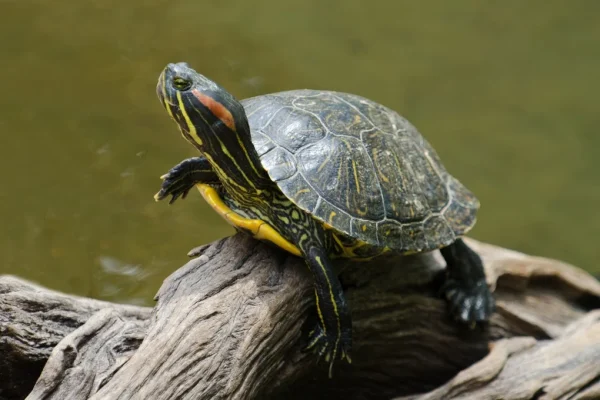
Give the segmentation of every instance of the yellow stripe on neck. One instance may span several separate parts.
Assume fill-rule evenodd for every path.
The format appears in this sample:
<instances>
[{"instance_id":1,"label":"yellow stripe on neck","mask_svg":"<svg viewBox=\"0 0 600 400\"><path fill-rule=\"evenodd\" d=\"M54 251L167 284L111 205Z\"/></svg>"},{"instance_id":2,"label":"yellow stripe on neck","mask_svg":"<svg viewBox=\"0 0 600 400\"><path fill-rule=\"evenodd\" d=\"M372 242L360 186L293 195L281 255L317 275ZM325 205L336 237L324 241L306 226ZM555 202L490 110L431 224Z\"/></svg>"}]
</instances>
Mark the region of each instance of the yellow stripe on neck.
<instances>
[{"instance_id":1,"label":"yellow stripe on neck","mask_svg":"<svg viewBox=\"0 0 600 400\"><path fill-rule=\"evenodd\" d=\"M238 214L226 205L215 188L206 184L195 184L197 188L207 203L232 226L239 228L251 233L255 239L269 241L286 251L297 256L301 256L301 253L297 246L296 246L284 238L272 227L264 221L257 219L249 219Z\"/></svg>"},{"instance_id":2,"label":"yellow stripe on neck","mask_svg":"<svg viewBox=\"0 0 600 400\"><path fill-rule=\"evenodd\" d=\"M178 105L180 112L184 119L186 123L189 133L197 144L201 146L203 143L201 139L198 135L196 128L192 122L187 112L184 104L182 99L181 92L177 91L176 95L177 97Z\"/></svg>"}]
</instances>

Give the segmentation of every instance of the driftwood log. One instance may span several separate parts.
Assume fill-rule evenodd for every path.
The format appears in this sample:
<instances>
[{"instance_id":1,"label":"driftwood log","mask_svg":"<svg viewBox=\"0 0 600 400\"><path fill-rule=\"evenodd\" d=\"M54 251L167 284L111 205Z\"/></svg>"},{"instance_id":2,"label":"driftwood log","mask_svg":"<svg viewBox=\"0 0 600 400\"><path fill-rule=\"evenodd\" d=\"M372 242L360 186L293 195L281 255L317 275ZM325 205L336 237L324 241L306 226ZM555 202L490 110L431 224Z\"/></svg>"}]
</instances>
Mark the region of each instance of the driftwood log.
<instances>
[{"instance_id":1,"label":"driftwood log","mask_svg":"<svg viewBox=\"0 0 600 400\"><path fill-rule=\"evenodd\" d=\"M497 311L487 327L478 330L460 326L448 317L444 302L437 295L444 262L438 252L414 256L381 258L368 263L344 263L339 265L354 323L353 364L335 364L333 379L327 379L327 366L316 361L314 355L301 352L307 329L315 322L310 276L301 260L240 234L194 250L193 259L165 280L157 294L155 308L119 305L54 292L10 276L0 277L0 399L249 399L600 399L600 283L584 271L557 261L530 256L468 239L469 243L484 259L489 281L497 297Z\"/></svg>"}]
</instances>

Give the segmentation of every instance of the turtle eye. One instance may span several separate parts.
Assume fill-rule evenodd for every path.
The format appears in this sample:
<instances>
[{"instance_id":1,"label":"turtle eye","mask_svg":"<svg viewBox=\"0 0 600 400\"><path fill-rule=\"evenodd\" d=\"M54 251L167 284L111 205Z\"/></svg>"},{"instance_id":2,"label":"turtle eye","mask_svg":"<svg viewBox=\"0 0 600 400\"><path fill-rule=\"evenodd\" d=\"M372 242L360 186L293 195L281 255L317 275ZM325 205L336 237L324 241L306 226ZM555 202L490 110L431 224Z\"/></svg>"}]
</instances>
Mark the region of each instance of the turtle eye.
<instances>
[{"instance_id":1,"label":"turtle eye","mask_svg":"<svg viewBox=\"0 0 600 400\"><path fill-rule=\"evenodd\" d=\"M185 91L191 87L191 83L192 82L187 79L180 77L174 77L173 80L173 84L176 89L181 91Z\"/></svg>"}]
</instances>

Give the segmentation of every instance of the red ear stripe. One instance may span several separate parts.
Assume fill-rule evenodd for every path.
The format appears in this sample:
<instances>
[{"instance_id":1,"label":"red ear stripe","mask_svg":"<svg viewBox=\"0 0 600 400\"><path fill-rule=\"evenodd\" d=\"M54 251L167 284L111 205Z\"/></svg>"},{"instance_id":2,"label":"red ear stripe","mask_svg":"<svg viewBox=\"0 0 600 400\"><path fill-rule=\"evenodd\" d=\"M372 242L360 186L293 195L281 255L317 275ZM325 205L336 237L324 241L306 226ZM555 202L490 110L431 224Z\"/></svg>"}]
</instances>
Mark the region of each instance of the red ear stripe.
<instances>
[{"instance_id":1,"label":"red ear stripe","mask_svg":"<svg viewBox=\"0 0 600 400\"><path fill-rule=\"evenodd\" d=\"M191 91L193 95L219 119L228 127L235 132L236 130L234 119L232 115L228 109L223 105L217 101L210 97L199 92L199 91L195 89Z\"/></svg>"}]
</instances>

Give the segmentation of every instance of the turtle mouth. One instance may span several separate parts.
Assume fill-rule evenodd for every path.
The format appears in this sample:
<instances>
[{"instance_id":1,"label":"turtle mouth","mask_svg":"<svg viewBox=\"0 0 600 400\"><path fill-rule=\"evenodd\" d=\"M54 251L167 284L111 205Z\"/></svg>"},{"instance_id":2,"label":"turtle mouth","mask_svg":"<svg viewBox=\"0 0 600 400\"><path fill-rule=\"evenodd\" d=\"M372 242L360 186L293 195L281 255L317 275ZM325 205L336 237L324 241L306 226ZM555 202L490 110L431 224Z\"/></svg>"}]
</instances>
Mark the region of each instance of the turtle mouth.
<instances>
[{"instance_id":1,"label":"turtle mouth","mask_svg":"<svg viewBox=\"0 0 600 400\"><path fill-rule=\"evenodd\" d=\"M179 110L179 105L173 102L166 98L162 98L162 100L165 104L165 106L169 106L178 110Z\"/></svg>"},{"instance_id":2,"label":"turtle mouth","mask_svg":"<svg viewBox=\"0 0 600 400\"><path fill-rule=\"evenodd\" d=\"M181 110L178 103L174 102L168 97L164 95L159 90L159 94L158 96L160 101L165 109L167 109L167 112L172 113L174 112L177 113Z\"/></svg>"},{"instance_id":3,"label":"turtle mouth","mask_svg":"<svg viewBox=\"0 0 600 400\"><path fill-rule=\"evenodd\" d=\"M167 79L170 79L167 75L167 70L164 70L159 77L158 82L156 88L156 92L159 99L163 106L168 110L179 112L179 104L171 98L172 96L171 89L167 83Z\"/></svg>"},{"instance_id":4,"label":"turtle mouth","mask_svg":"<svg viewBox=\"0 0 600 400\"><path fill-rule=\"evenodd\" d=\"M169 96L169 92L172 90L170 86L171 77L172 73L169 68L165 68L159 76L156 88L156 91L159 98L163 99L167 99Z\"/></svg>"}]
</instances>

